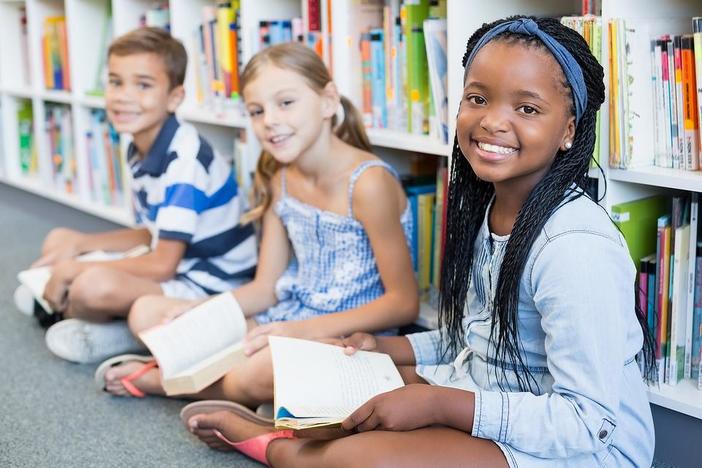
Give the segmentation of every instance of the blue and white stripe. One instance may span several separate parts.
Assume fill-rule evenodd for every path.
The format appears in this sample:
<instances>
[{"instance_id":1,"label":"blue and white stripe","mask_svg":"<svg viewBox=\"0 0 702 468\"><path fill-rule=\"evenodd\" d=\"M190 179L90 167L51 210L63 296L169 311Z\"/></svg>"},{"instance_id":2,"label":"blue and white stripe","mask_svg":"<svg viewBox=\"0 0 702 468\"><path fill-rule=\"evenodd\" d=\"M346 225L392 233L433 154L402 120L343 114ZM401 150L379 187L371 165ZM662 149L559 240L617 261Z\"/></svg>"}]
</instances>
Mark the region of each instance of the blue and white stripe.
<instances>
[{"instance_id":1,"label":"blue and white stripe","mask_svg":"<svg viewBox=\"0 0 702 468\"><path fill-rule=\"evenodd\" d=\"M138 222L150 230L154 249L159 239L179 240L188 244L184 256L177 268L177 276L190 280L210 294L228 290L253 276L256 263L256 243L252 225L240 225L239 219L245 207L231 166L201 137L193 126L179 123L172 115L165 123L146 157L139 158L133 145L129 148L129 161L133 179L134 207Z\"/></svg>"}]
</instances>

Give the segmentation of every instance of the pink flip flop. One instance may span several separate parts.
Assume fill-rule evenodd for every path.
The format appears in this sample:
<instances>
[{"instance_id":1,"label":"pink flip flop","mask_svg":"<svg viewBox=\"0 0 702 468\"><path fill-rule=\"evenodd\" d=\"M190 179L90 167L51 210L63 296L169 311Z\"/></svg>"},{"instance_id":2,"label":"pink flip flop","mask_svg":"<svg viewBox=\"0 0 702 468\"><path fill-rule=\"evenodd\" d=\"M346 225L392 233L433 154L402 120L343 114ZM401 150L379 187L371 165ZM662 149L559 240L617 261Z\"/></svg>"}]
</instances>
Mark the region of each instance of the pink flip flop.
<instances>
[{"instance_id":1,"label":"pink flip flop","mask_svg":"<svg viewBox=\"0 0 702 468\"><path fill-rule=\"evenodd\" d=\"M99 389L105 390L105 374L108 369L130 361L135 361L144 363L145 364L134 372L120 379L120 381L130 395L139 398L143 398L147 395L135 386L132 382L150 370L158 366L153 357L133 354L123 354L125 355L116 356L105 361L96 369L95 376L95 382Z\"/></svg>"},{"instance_id":2,"label":"pink flip flop","mask_svg":"<svg viewBox=\"0 0 702 468\"><path fill-rule=\"evenodd\" d=\"M189 430L189 420L194 416L198 414L208 414L219 411L229 411L244 419L257 424L270 427L273 427L273 419L262 417L243 405L231 401L215 400L205 400L186 405L181 411L180 416L182 422ZM246 440L241 442L233 442L228 439L219 431L215 429L213 432L217 438L238 451L261 463L268 465L266 457L266 450L269 443L273 440L281 438L295 438L294 434L292 430L282 430L263 434Z\"/></svg>"}]
</instances>

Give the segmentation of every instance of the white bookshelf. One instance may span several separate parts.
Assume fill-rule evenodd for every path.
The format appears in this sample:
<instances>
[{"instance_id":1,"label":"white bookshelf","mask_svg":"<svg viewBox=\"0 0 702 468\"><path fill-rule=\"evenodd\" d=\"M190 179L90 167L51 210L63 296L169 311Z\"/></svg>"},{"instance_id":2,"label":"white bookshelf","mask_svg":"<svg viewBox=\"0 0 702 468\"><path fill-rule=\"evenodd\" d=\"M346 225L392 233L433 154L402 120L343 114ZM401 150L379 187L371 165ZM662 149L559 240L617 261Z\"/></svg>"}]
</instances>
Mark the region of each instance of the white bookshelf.
<instances>
[{"instance_id":1,"label":"white bookshelf","mask_svg":"<svg viewBox=\"0 0 702 468\"><path fill-rule=\"evenodd\" d=\"M42 128L45 103L60 103L72 109L76 160L81 161L87 157L83 140L90 110L104 108L104 99L90 94L95 85L101 57L105 52L101 37L107 21L114 35L122 34L138 26L140 15L154 4L153 0L0 0L0 30L4 31L0 45L0 181L124 225L132 225L132 214L126 206L110 206L86 201L78 196L58 192L52 188L49 174L43 169L37 177L30 178L20 175L17 120L17 107L22 100L29 100L33 107L35 144L39 153L45 153L48 144ZM450 144L443 144L429 137L381 129L369 129L369 138L380 155L418 153L450 157L454 122L462 92L463 69L460 64L469 35L484 23L513 14L532 14L538 16L559 16L579 13L581 0L502 0L495 2L470 2L463 0L447 0L449 126ZM599 142L604 175L608 190L604 203L606 207L652 194L676 189L702 192L702 172L693 173L659 168L616 170L607 168L608 133L603 126ZM222 154L232 154L236 138L249 127L247 116L237 106L215 109L200 108L195 101L195 70L191 62L186 75L186 99L178 114L179 118L193 124ZM58 14L66 15L72 91L44 90L40 44L42 18ZM698 0L602 0L603 23L614 17L637 18L651 17L681 19L702 15L702 3ZM307 0L241 0L241 32L242 57L246 62L257 49L256 32L259 20L304 16ZM189 52L193 51L195 27L202 21L202 6L218 4L216 0L171 0L170 5L171 33L182 41ZM664 386L649 391L650 402L702 419L702 393L695 390L691 382L686 381L675 387ZM353 80L348 77L361 71L340 69L341 57L332 55L332 70L342 94L352 97L359 95ZM28 36L28 72L24 74L24 58L20 40L19 6L26 7ZM436 311L423 303L418 324L431 328L437 326ZM603 125L608 121L608 102L604 102L601 118ZM354 0L331 0L332 7L351 4ZM602 63L608 74L608 51L604 46ZM355 38L339 37L339 29L332 29L335 40L347 41ZM589 175L602 179L597 170L591 170ZM603 44L607 43L606 26L603 30ZM337 9L333 18L345 18Z\"/></svg>"}]
</instances>

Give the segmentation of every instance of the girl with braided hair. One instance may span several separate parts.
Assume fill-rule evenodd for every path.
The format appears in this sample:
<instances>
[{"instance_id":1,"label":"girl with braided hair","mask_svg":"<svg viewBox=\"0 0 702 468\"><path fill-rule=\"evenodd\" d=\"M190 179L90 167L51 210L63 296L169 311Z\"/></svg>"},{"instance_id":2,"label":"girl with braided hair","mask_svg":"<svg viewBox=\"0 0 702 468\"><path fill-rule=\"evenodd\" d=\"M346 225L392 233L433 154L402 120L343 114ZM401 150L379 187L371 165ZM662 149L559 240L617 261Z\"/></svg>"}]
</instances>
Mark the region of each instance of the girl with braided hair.
<instances>
[{"instance_id":1,"label":"girl with braided hair","mask_svg":"<svg viewBox=\"0 0 702 468\"><path fill-rule=\"evenodd\" d=\"M582 38L554 19L519 16L484 25L470 37L464 59L464 93L458 113L448 199L447 241L441 279L440 330L399 337L375 337L360 332L338 342L351 353L358 349L389 353L408 385L371 399L341 424L351 435L329 441L302 439L232 414L197 414L187 419L189 429L214 448L235 448L273 466L486 466L535 467L651 466L654 443L653 423L638 357L648 378L653 370L649 335L635 308L634 267L623 238L604 210L583 191L594 145L596 113L604 99L603 71Z\"/></svg>"}]
</instances>

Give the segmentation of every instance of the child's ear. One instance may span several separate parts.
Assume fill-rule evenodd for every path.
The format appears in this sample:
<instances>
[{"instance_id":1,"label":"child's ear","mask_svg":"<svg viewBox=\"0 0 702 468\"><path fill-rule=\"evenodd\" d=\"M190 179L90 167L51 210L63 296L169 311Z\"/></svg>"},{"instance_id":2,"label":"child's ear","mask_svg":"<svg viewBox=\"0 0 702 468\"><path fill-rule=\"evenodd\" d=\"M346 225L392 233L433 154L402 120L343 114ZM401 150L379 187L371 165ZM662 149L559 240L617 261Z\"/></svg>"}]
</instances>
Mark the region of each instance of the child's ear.
<instances>
[{"instance_id":1,"label":"child's ear","mask_svg":"<svg viewBox=\"0 0 702 468\"><path fill-rule=\"evenodd\" d=\"M340 100L340 95L336 86L334 82L330 81L323 89L321 95L323 102L323 118L331 118L336 114L339 107L341 105Z\"/></svg>"},{"instance_id":2,"label":"child's ear","mask_svg":"<svg viewBox=\"0 0 702 468\"><path fill-rule=\"evenodd\" d=\"M574 141L576 124L575 123L575 117L570 116L568 120L566 129L565 134L563 138L559 147L560 151L564 152L568 150L572 147Z\"/></svg>"},{"instance_id":3,"label":"child's ear","mask_svg":"<svg viewBox=\"0 0 702 468\"><path fill-rule=\"evenodd\" d=\"M180 85L173 88L169 93L167 101L167 108L170 113L174 113L180 104L183 102L185 94L184 87Z\"/></svg>"}]
</instances>

